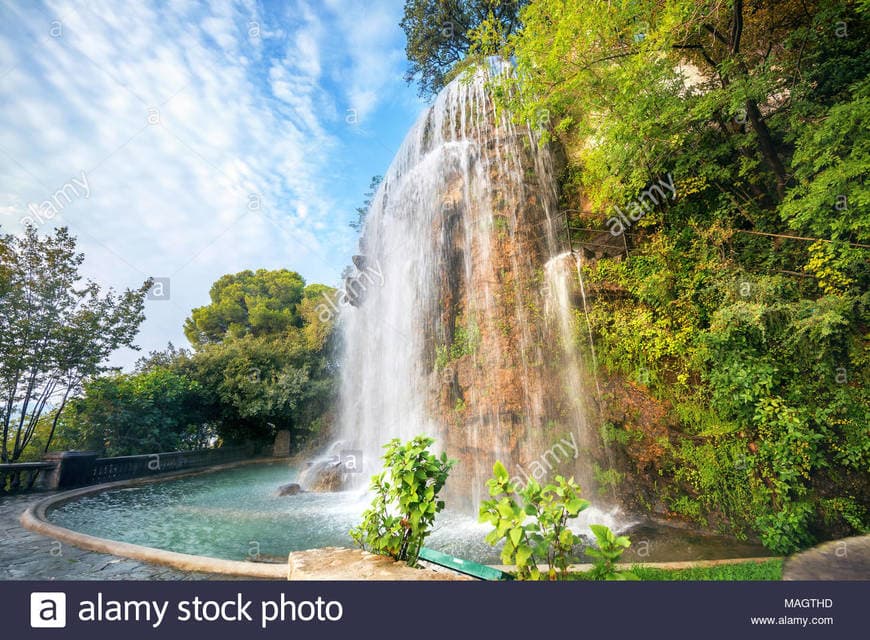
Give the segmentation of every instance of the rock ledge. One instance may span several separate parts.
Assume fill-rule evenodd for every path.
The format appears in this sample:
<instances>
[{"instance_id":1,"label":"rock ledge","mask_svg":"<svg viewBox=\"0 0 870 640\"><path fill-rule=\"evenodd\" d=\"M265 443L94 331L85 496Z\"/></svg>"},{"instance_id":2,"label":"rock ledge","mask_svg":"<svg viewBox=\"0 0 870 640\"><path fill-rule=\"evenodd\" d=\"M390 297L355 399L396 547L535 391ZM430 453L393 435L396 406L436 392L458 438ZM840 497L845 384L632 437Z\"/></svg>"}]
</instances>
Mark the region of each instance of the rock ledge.
<instances>
[{"instance_id":1,"label":"rock ledge","mask_svg":"<svg viewBox=\"0 0 870 640\"><path fill-rule=\"evenodd\" d=\"M288 580L417 580L472 580L472 578L445 569L423 568L418 569L409 567L403 562L397 562L387 557L370 553L362 550L337 547L328 547L289 553L288 561Z\"/></svg>"}]
</instances>

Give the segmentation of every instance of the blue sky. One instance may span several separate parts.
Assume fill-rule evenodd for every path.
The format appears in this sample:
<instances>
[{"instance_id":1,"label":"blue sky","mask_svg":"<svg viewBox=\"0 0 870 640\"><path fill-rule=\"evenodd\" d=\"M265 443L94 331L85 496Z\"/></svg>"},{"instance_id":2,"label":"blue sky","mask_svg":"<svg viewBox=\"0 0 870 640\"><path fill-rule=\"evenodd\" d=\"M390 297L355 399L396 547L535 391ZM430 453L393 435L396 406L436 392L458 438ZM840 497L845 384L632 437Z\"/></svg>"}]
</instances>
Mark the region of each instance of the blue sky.
<instances>
[{"instance_id":1,"label":"blue sky","mask_svg":"<svg viewBox=\"0 0 870 640\"><path fill-rule=\"evenodd\" d=\"M300 272L308 281L336 284L355 247L356 234L348 225L373 175L384 173L405 134L425 106L402 80L404 37L399 26L403 0L366 1L338 0L263 2L252 0L132 2L0 0L0 225L4 232L21 232L23 219L32 219L44 234L57 225L68 225L86 256L82 274L109 288L137 287L148 277L169 278L169 299L147 301L145 322L137 340L143 353L173 343L187 346L181 327L191 308L207 303L210 284L222 275L250 268L288 268ZM118 352L113 363L128 366L140 355L134 352Z\"/></svg>"}]
</instances>

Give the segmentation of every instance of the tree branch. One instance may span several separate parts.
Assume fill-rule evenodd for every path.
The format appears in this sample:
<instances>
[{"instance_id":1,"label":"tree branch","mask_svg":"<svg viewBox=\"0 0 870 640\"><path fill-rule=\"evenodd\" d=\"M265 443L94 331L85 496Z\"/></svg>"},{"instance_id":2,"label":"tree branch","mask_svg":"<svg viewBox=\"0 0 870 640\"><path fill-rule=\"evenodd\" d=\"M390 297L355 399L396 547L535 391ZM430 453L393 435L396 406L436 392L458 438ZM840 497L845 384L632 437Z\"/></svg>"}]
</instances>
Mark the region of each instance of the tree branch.
<instances>
[{"instance_id":1,"label":"tree branch","mask_svg":"<svg viewBox=\"0 0 870 640\"><path fill-rule=\"evenodd\" d=\"M727 37L726 37L720 32L712 24L705 23L701 26L710 33L722 44L730 49L731 43Z\"/></svg>"},{"instance_id":2,"label":"tree branch","mask_svg":"<svg viewBox=\"0 0 870 640\"><path fill-rule=\"evenodd\" d=\"M731 47L730 47L732 55L738 55L743 27L743 18L742 14L743 10L743 4L742 0L734 0L733 19L731 38Z\"/></svg>"}]
</instances>

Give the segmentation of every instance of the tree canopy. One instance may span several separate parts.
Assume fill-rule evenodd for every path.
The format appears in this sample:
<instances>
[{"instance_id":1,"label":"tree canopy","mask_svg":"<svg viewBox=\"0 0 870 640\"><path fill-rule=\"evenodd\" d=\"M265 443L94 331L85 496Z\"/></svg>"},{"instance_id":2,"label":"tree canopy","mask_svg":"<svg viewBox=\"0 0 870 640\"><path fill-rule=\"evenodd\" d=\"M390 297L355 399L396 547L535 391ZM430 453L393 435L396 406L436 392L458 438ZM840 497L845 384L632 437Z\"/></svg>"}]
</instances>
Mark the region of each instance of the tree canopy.
<instances>
[{"instance_id":1,"label":"tree canopy","mask_svg":"<svg viewBox=\"0 0 870 640\"><path fill-rule=\"evenodd\" d=\"M279 428L290 430L297 446L320 431L327 420L333 398L335 366L332 353L333 318L323 321L320 305L335 295L333 288L318 284L307 285L298 273L282 269L271 271L262 269L226 275L218 279L211 288L212 304L194 309L184 328L196 350L176 349L172 344L139 360L136 372L96 378L85 384L83 397L75 399L60 424L64 440L112 455L152 452L176 448L193 448L215 443L268 442Z\"/></svg>"},{"instance_id":2,"label":"tree canopy","mask_svg":"<svg viewBox=\"0 0 870 640\"><path fill-rule=\"evenodd\" d=\"M301 326L302 322L297 311L297 305L302 301L305 291L305 281L298 273L284 269L274 270L260 269L256 271L249 270L223 276L212 285L210 292L211 303L193 310L184 327L185 335L195 347L250 335L256 336L281 333Z\"/></svg>"},{"instance_id":3,"label":"tree canopy","mask_svg":"<svg viewBox=\"0 0 870 640\"><path fill-rule=\"evenodd\" d=\"M110 456L117 456L201 448L209 445L217 433L206 411L205 391L198 382L167 367L160 367L138 374L118 374L98 377L84 384L84 396L72 399L63 420L63 436L68 441L75 442L78 447Z\"/></svg>"},{"instance_id":4,"label":"tree canopy","mask_svg":"<svg viewBox=\"0 0 870 640\"><path fill-rule=\"evenodd\" d=\"M439 91L450 78L453 67L465 58L473 41L470 33L486 21L499 24L499 31L506 34L513 33L519 25L518 18L519 10L526 4L526 0L407 0L404 7L404 14L400 25L406 34L406 56L410 64L405 77L408 82L417 81L420 96L430 97Z\"/></svg>"},{"instance_id":5,"label":"tree canopy","mask_svg":"<svg viewBox=\"0 0 870 640\"><path fill-rule=\"evenodd\" d=\"M52 235L41 237L34 226L27 226L22 236L0 235L0 421L2 428L0 457L3 463L19 460L33 439L45 411L55 409L48 433L40 440L46 450L50 446L57 424L57 418L71 396L78 391L83 381L106 370L105 361L113 351L123 346L135 348L133 341L143 318L144 298L152 282L147 281L138 288L117 294L110 290L104 293L96 283L83 281L78 272L85 256L76 252L76 241L66 228L57 228Z\"/></svg>"}]
</instances>

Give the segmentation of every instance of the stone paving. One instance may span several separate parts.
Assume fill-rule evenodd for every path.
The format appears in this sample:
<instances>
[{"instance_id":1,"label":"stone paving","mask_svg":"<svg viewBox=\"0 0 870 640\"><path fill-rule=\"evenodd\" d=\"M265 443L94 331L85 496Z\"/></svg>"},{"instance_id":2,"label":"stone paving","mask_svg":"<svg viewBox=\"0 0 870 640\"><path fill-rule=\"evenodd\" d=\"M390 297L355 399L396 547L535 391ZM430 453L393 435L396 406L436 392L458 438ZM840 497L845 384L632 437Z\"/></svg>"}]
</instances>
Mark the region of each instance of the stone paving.
<instances>
[{"instance_id":1,"label":"stone paving","mask_svg":"<svg viewBox=\"0 0 870 640\"><path fill-rule=\"evenodd\" d=\"M171 568L84 550L26 530L18 523L18 518L29 505L51 494L44 492L0 497L0 580L182 580L233 579L229 576L182 572Z\"/></svg>"},{"instance_id":2,"label":"stone paving","mask_svg":"<svg viewBox=\"0 0 870 640\"><path fill-rule=\"evenodd\" d=\"M790 557L785 562L783 568L783 580L870 580L870 534L831 541Z\"/></svg>"}]
</instances>

